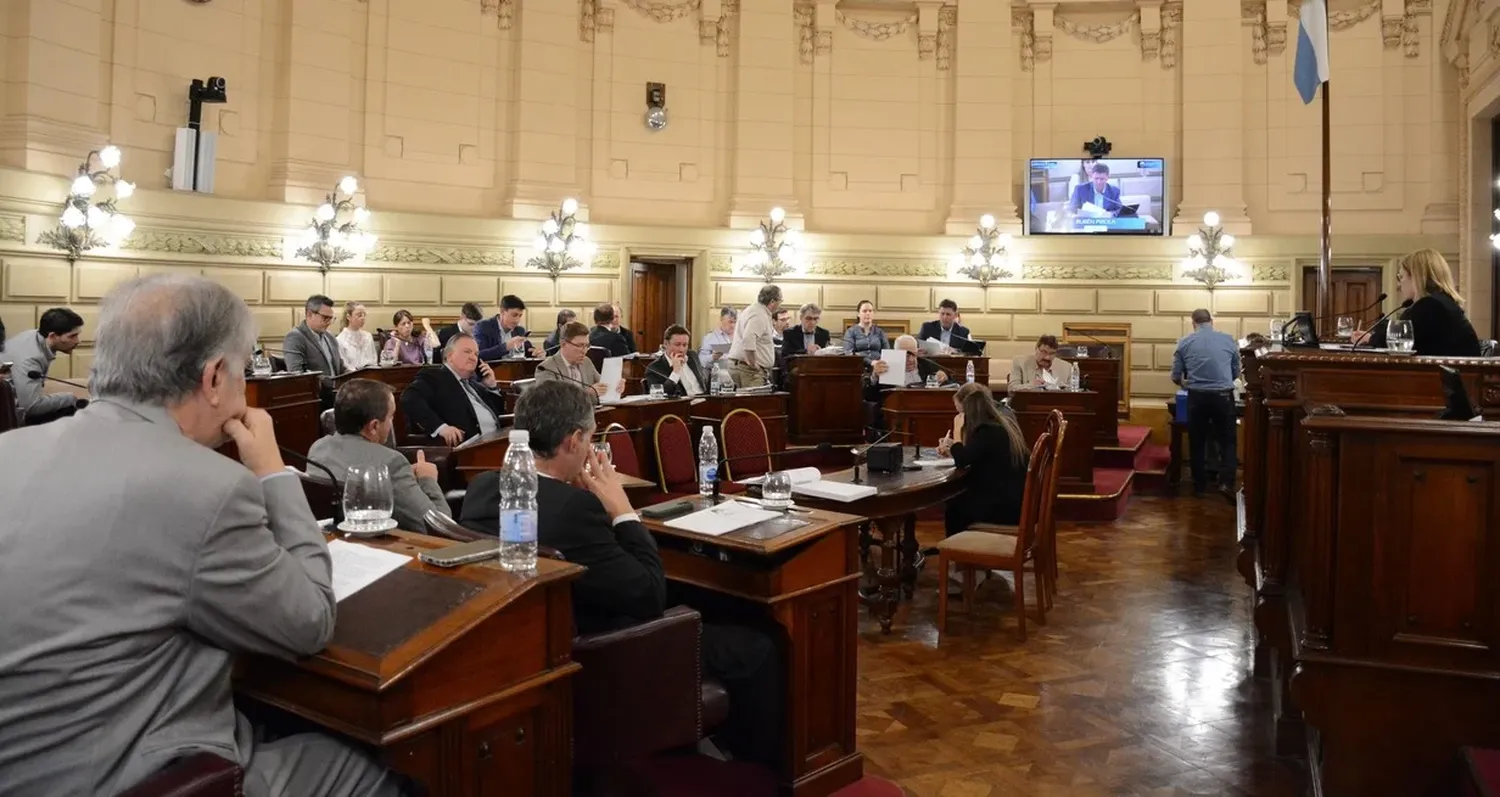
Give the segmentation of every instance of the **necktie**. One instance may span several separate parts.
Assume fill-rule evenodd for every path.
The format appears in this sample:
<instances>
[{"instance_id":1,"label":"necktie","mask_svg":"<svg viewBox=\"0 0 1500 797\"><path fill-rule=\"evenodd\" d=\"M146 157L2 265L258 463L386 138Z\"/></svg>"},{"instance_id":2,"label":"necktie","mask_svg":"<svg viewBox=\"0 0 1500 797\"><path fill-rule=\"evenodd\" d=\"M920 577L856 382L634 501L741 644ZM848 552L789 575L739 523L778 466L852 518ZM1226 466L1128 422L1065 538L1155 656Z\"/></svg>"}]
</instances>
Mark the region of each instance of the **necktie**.
<instances>
[{"instance_id":1,"label":"necktie","mask_svg":"<svg viewBox=\"0 0 1500 797\"><path fill-rule=\"evenodd\" d=\"M489 406L482 398L469 380L461 378L460 383L470 398L472 402L479 407L483 407L496 422L498 425L498 418Z\"/></svg>"}]
</instances>

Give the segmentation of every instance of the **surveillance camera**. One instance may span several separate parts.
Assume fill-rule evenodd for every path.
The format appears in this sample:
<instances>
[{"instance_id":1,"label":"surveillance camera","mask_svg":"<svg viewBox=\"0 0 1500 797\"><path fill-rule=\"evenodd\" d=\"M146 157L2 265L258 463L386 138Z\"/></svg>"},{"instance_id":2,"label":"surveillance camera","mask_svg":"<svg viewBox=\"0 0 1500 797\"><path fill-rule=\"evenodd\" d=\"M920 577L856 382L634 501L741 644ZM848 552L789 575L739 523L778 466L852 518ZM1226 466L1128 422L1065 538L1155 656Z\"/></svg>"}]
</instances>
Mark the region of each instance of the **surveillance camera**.
<instances>
[{"instance_id":1,"label":"surveillance camera","mask_svg":"<svg viewBox=\"0 0 1500 797\"><path fill-rule=\"evenodd\" d=\"M1099 136L1091 141L1087 141L1083 143L1083 149L1095 158L1100 158L1107 157L1110 153L1112 149L1112 144L1104 136Z\"/></svg>"},{"instance_id":2,"label":"surveillance camera","mask_svg":"<svg viewBox=\"0 0 1500 797\"><path fill-rule=\"evenodd\" d=\"M190 100L201 103L227 103L227 82L223 77L213 76L205 80L194 79L190 86Z\"/></svg>"}]
</instances>

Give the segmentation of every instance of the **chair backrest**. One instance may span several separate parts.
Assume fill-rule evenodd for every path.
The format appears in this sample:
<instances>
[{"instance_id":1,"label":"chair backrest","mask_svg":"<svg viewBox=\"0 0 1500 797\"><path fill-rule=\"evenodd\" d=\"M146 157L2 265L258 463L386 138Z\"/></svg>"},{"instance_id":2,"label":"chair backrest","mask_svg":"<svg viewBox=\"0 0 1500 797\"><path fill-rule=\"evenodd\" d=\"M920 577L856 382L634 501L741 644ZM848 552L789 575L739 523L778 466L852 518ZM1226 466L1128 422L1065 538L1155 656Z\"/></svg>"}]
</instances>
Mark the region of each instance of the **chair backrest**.
<instances>
[{"instance_id":1,"label":"chair backrest","mask_svg":"<svg viewBox=\"0 0 1500 797\"><path fill-rule=\"evenodd\" d=\"M268 357L272 365L273 373L286 372L287 368L286 362L284 357L276 354L269 354Z\"/></svg>"},{"instance_id":2,"label":"chair backrest","mask_svg":"<svg viewBox=\"0 0 1500 797\"><path fill-rule=\"evenodd\" d=\"M1050 470L1054 450L1051 435L1044 431L1033 444L1025 481L1021 515L1018 527L1017 551L1030 551L1036 545L1044 501L1047 474Z\"/></svg>"},{"instance_id":3,"label":"chair backrest","mask_svg":"<svg viewBox=\"0 0 1500 797\"><path fill-rule=\"evenodd\" d=\"M518 395L522 394L536 383L536 379L534 377L511 381L511 388L514 393Z\"/></svg>"},{"instance_id":4,"label":"chair backrest","mask_svg":"<svg viewBox=\"0 0 1500 797\"><path fill-rule=\"evenodd\" d=\"M17 428L21 425L17 405L16 396L12 383L7 379L0 377L0 432L6 431Z\"/></svg>"},{"instance_id":5,"label":"chair backrest","mask_svg":"<svg viewBox=\"0 0 1500 797\"><path fill-rule=\"evenodd\" d=\"M319 425L321 436L331 436L337 434L334 417L334 409L330 408L321 412L319 416Z\"/></svg>"},{"instance_id":6,"label":"chair backrest","mask_svg":"<svg viewBox=\"0 0 1500 797\"><path fill-rule=\"evenodd\" d=\"M1500 346L1500 343L1493 339L1488 339L1480 342L1480 357L1493 357L1497 355L1497 346Z\"/></svg>"},{"instance_id":7,"label":"chair backrest","mask_svg":"<svg viewBox=\"0 0 1500 797\"><path fill-rule=\"evenodd\" d=\"M762 418L746 408L739 408L727 413L721 423L720 436L724 449L723 456L734 462L725 464L728 479L743 479L763 474L773 469L769 452L768 436Z\"/></svg>"},{"instance_id":8,"label":"chair backrest","mask_svg":"<svg viewBox=\"0 0 1500 797\"><path fill-rule=\"evenodd\" d=\"M343 485L336 481L331 482L323 475L314 475L301 471L297 471L308 503L316 518L331 516L336 523L343 521L342 506ZM324 515L327 511L330 515Z\"/></svg>"},{"instance_id":9,"label":"chair backrest","mask_svg":"<svg viewBox=\"0 0 1500 797\"><path fill-rule=\"evenodd\" d=\"M604 360L608 355L608 349L596 346L591 346L587 351L586 355L598 372L602 373Z\"/></svg>"},{"instance_id":10,"label":"chair backrest","mask_svg":"<svg viewBox=\"0 0 1500 797\"><path fill-rule=\"evenodd\" d=\"M1053 409L1049 414L1045 433L1051 436L1050 446L1052 450L1050 467L1045 476L1039 525L1041 535L1048 538L1055 533L1055 507L1061 468L1061 451L1064 443L1068 425L1061 410Z\"/></svg>"},{"instance_id":11,"label":"chair backrest","mask_svg":"<svg viewBox=\"0 0 1500 797\"><path fill-rule=\"evenodd\" d=\"M654 439L658 470L658 483L665 492L688 492L696 489L697 469L689 428L681 417L669 414L659 419L654 430Z\"/></svg>"},{"instance_id":12,"label":"chair backrest","mask_svg":"<svg viewBox=\"0 0 1500 797\"><path fill-rule=\"evenodd\" d=\"M603 441L609 445L612 461L616 471L639 478L646 478L641 469L640 460L632 439L626 427L617 422L608 425L601 434Z\"/></svg>"}]
</instances>

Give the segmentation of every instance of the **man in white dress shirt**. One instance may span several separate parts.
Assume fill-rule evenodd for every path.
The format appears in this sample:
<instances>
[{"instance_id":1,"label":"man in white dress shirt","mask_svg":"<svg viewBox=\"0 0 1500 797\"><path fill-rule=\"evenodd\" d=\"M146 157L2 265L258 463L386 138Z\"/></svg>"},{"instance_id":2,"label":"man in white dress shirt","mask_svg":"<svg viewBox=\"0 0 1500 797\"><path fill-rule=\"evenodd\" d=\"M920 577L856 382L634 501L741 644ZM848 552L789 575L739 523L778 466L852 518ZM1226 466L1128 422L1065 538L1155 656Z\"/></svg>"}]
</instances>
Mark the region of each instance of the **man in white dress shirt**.
<instances>
[{"instance_id":1,"label":"man in white dress shirt","mask_svg":"<svg viewBox=\"0 0 1500 797\"><path fill-rule=\"evenodd\" d=\"M690 334L686 328L675 324L668 327L664 334L664 355L651 363L646 370L645 379L648 386L662 385L667 396L673 398L703 395L708 391L708 380L697 359L689 354Z\"/></svg>"},{"instance_id":2,"label":"man in white dress shirt","mask_svg":"<svg viewBox=\"0 0 1500 797\"><path fill-rule=\"evenodd\" d=\"M700 364L705 369L710 367L713 362L719 360L725 352L713 352L712 347L716 345L727 346L732 345L733 335L737 325L738 313L734 308L726 306L721 308L718 328L705 335L702 339L699 351Z\"/></svg>"}]
</instances>

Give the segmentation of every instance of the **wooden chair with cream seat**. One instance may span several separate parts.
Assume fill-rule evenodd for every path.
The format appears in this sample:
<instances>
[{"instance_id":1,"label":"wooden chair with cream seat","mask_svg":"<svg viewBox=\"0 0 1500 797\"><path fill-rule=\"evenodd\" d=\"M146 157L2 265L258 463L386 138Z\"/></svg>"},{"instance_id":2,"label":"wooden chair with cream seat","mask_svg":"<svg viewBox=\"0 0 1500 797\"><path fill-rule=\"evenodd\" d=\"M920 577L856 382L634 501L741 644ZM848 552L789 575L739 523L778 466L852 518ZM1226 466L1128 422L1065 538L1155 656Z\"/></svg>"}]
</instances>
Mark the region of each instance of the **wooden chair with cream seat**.
<instances>
[{"instance_id":1,"label":"wooden chair with cream seat","mask_svg":"<svg viewBox=\"0 0 1500 797\"><path fill-rule=\"evenodd\" d=\"M1014 604L1020 640L1026 641L1025 569L1028 562L1033 564L1037 576L1034 580L1039 624L1045 624L1046 598L1045 567L1037 561L1038 548L1037 544L1046 481L1055 452L1051 436L1044 431L1034 443L1026 477L1020 523L1014 535L968 529L938 543L938 573L942 582L951 561L962 573L965 612L972 610L976 568L985 570L998 569L1011 571L1014 579ZM939 583L938 628L940 634L946 630L948 591L945 584Z\"/></svg>"},{"instance_id":2,"label":"wooden chair with cream seat","mask_svg":"<svg viewBox=\"0 0 1500 797\"><path fill-rule=\"evenodd\" d=\"M1054 409L1050 412L1044 432L1051 435L1051 444L1054 451L1049 472L1045 476L1045 484L1042 509L1039 520L1037 565L1042 569L1034 572L1045 581L1047 599L1046 608L1050 611L1053 606L1053 597L1057 592L1058 560L1056 541L1056 502L1061 466L1061 453L1068 423L1060 410ZM1014 535L1018 533L1018 526L981 523L972 525L967 530Z\"/></svg>"}]
</instances>

